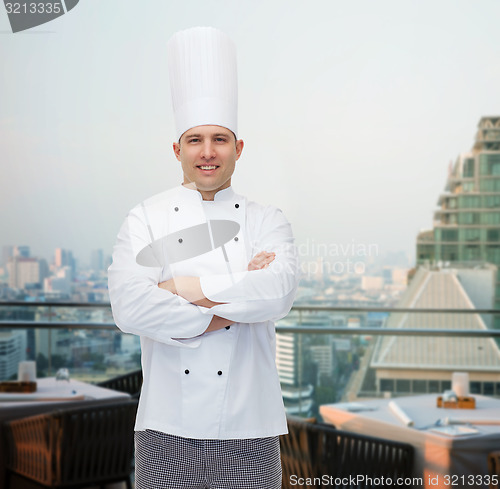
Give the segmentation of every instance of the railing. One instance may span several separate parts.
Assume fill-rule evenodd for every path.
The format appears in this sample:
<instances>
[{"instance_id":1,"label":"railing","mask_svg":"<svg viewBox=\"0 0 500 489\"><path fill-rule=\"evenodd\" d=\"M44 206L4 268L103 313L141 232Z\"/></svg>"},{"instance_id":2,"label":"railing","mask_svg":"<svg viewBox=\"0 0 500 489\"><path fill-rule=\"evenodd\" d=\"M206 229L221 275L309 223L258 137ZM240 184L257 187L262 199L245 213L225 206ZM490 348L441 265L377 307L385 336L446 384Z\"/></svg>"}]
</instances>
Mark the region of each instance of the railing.
<instances>
[{"instance_id":1,"label":"railing","mask_svg":"<svg viewBox=\"0 0 500 489\"><path fill-rule=\"evenodd\" d=\"M383 368L376 368L376 360L384 349L390 348L389 339L413 337L416 342L428 339L440 341L455 337L466 344L474 341L491 356L498 353L498 365L496 372L500 372L500 351L496 345L500 340L500 330L484 328L450 328L449 321L443 320L442 327L436 327L435 320L432 328L406 328L385 326L389 317L419 314L423 316L441 314L456 319L468 315L484 318L500 316L500 311L492 309L434 309L343 307L296 305L287 317L277 323L277 361L285 403L291 413L304 414L315 414L319 404L363 396L392 396L431 392L441 392L450 386L451 371L457 370L457 364L428 370L422 375L406 366L401 378L388 379L383 377ZM16 377L17 362L26 359L36 359L39 375L52 375L59 366L69 366L72 376L92 381L99 381L139 367L140 349L138 337L122 334L114 325L109 304L98 303L26 302L0 302L0 380ZM493 372L493 364L488 367L468 366L473 393L500 396L500 375Z\"/></svg>"}]
</instances>

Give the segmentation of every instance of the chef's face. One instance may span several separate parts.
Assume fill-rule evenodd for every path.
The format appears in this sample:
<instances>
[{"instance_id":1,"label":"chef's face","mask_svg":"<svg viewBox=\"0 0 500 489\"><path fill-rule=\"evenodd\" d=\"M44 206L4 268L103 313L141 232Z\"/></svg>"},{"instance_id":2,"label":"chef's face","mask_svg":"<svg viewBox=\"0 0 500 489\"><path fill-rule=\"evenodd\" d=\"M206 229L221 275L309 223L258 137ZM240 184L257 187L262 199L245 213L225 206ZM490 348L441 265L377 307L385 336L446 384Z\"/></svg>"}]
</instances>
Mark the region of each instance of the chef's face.
<instances>
[{"instance_id":1,"label":"chef's face","mask_svg":"<svg viewBox=\"0 0 500 489\"><path fill-rule=\"evenodd\" d=\"M231 183L231 177L235 168L235 163L240 157L243 147L243 141L235 139L234 133L224 127L212 125L201 125L188 130L181 137L179 142L173 143L174 154L181 163L184 176L184 184L194 183L195 187L202 195L204 200L213 200L215 195L218 191L228 187Z\"/></svg>"}]
</instances>

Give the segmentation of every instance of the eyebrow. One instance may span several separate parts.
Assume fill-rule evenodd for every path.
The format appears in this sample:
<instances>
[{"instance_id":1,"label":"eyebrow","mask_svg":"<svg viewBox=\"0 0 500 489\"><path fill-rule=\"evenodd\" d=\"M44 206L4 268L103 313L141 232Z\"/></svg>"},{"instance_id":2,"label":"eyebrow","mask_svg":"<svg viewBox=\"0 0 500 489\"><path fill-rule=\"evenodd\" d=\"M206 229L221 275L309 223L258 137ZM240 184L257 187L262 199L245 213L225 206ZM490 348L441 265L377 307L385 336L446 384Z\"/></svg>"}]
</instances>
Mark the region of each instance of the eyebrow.
<instances>
[{"instance_id":1,"label":"eyebrow","mask_svg":"<svg viewBox=\"0 0 500 489\"><path fill-rule=\"evenodd\" d=\"M224 133L218 133L210 135L212 137L220 137L218 136L230 137L230 134ZM204 137L200 134L194 133L196 134L188 134L184 137L187 139L187 138L196 137Z\"/></svg>"}]
</instances>

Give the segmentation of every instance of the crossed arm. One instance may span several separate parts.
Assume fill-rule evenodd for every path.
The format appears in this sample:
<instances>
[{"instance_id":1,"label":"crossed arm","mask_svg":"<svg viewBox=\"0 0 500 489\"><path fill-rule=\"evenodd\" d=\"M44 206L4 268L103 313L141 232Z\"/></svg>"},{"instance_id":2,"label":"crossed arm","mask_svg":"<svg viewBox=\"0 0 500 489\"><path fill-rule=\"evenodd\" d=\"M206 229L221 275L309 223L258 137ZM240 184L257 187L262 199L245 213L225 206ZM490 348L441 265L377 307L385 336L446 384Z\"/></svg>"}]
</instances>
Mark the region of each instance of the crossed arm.
<instances>
[{"instance_id":1,"label":"crossed arm","mask_svg":"<svg viewBox=\"0 0 500 489\"><path fill-rule=\"evenodd\" d=\"M196 305L210 308L223 303L214 302L206 298L202 290L199 277L193 276L181 276L159 283L157 286L181 297ZM248 271L264 269L268 267L270 263L274 260L276 254L263 251L253 257L248 266ZM234 323L231 320L214 315L208 327L205 332L215 331L224 328Z\"/></svg>"},{"instance_id":2,"label":"crossed arm","mask_svg":"<svg viewBox=\"0 0 500 489\"><path fill-rule=\"evenodd\" d=\"M176 347L196 348L204 332L222 328L236 322L251 323L274 321L285 316L291 307L300 274L297 252L293 244L293 238L290 225L279 209L267 206L249 214L248 222L252 230L251 238L257 247L277 254L258 254L249 263L245 272L210 274L197 277L178 277L173 281L160 282L160 268L139 265L136 260L138 251L151 243L143 207L134 208L129 214L120 229L113 253L113 262L108 271L109 296L116 325L123 331ZM179 341L186 338L193 341Z\"/></svg>"}]
</instances>

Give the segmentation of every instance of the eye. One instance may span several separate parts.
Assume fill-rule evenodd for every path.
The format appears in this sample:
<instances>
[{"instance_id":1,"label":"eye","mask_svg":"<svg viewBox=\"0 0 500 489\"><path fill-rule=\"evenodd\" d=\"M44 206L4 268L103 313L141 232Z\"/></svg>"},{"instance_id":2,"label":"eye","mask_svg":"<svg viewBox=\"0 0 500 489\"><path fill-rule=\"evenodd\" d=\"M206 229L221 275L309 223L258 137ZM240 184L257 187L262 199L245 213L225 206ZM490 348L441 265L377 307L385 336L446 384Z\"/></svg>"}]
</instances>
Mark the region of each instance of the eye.
<instances>
[{"instance_id":1,"label":"eye","mask_svg":"<svg viewBox=\"0 0 500 489\"><path fill-rule=\"evenodd\" d=\"M226 142L226 138L222 137L218 137L214 139L216 140L214 141L219 142Z\"/></svg>"},{"instance_id":2,"label":"eye","mask_svg":"<svg viewBox=\"0 0 500 489\"><path fill-rule=\"evenodd\" d=\"M188 143L195 143L199 142L199 138L189 138L188 141Z\"/></svg>"}]
</instances>

